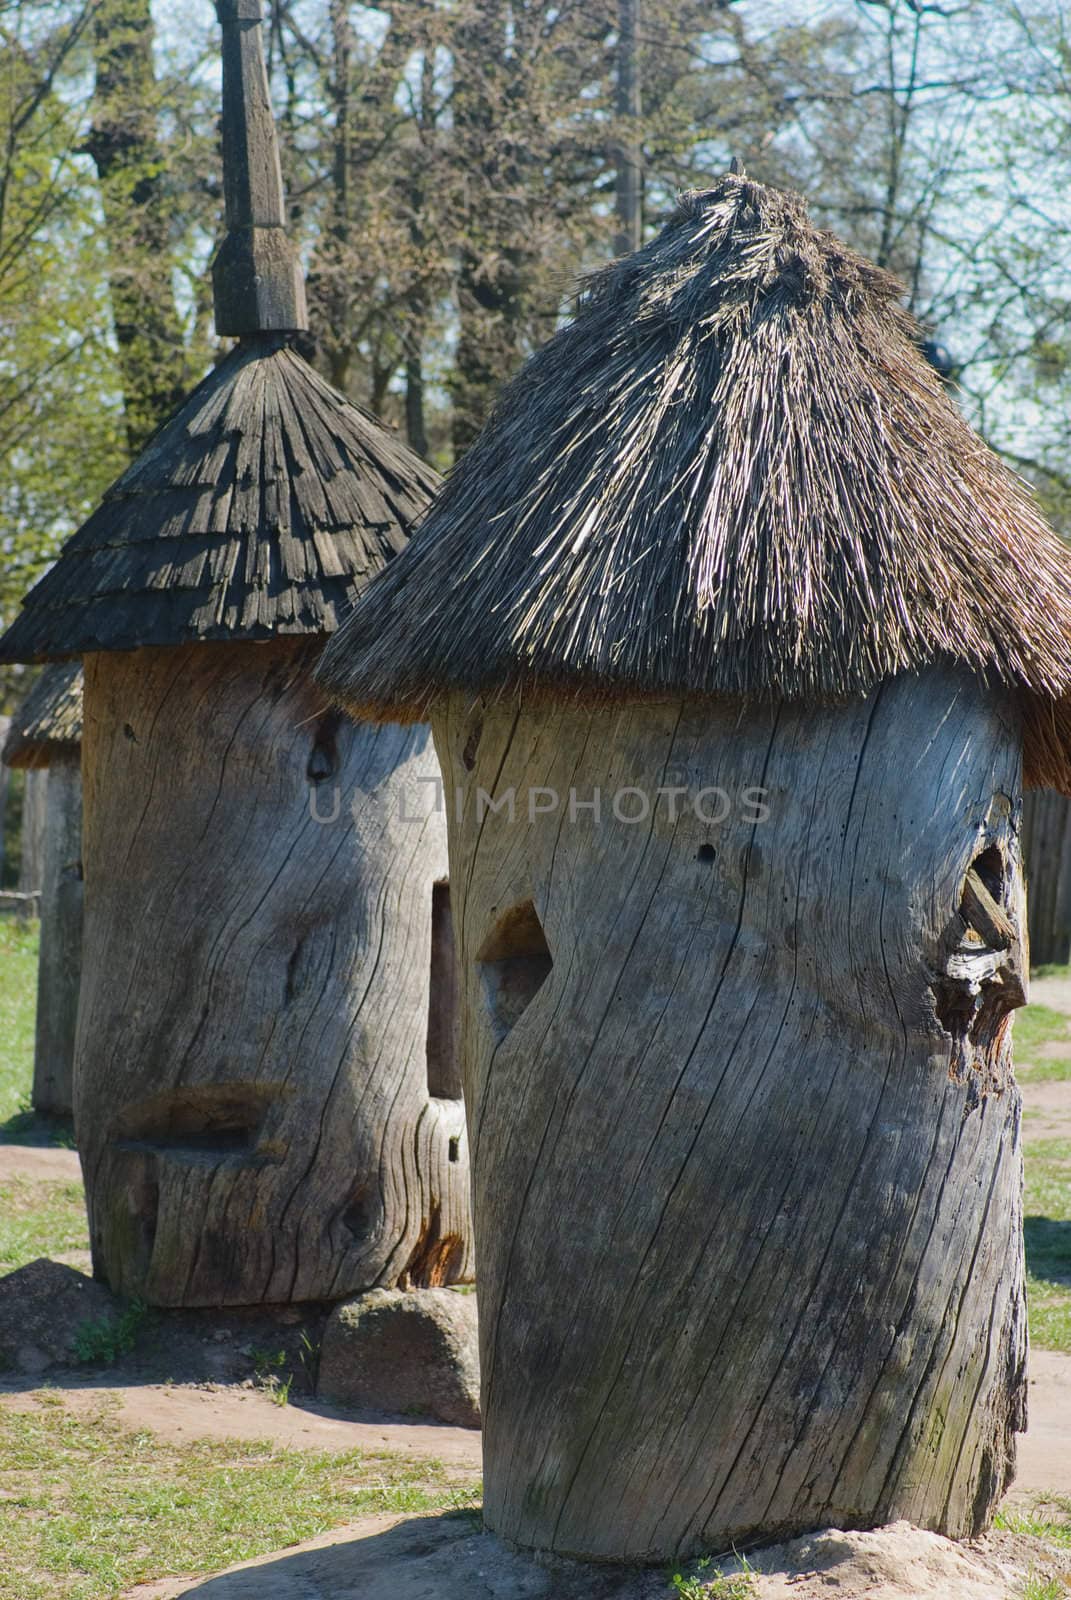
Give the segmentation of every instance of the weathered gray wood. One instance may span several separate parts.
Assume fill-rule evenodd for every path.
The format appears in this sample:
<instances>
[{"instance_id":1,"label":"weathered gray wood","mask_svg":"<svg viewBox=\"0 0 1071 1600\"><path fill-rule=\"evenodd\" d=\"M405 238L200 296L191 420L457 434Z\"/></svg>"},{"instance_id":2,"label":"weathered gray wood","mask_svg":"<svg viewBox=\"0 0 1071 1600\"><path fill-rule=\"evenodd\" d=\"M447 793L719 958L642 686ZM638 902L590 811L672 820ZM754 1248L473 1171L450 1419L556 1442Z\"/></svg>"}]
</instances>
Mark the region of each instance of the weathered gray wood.
<instances>
[{"instance_id":1,"label":"weathered gray wood","mask_svg":"<svg viewBox=\"0 0 1071 1600\"><path fill-rule=\"evenodd\" d=\"M428 807L436 764L427 728L353 726L327 710L309 675L317 645L277 642L86 657L84 772L85 950L76 1062L76 1130L86 1183L95 1269L117 1289L162 1305L232 1304L339 1298L372 1287L444 1285L470 1275L468 1167L462 1101L429 1096L427 1054L433 887L446 873L445 823Z\"/></svg>"},{"instance_id":2,"label":"weathered gray wood","mask_svg":"<svg viewBox=\"0 0 1071 1600\"><path fill-rule=\"evenodd\" d=\"M39 894L42 888L44 871L44 851L47 783L48 777L47 769L29 769L25 774L21 818L19 891L25 894Z\"/></svg>"},{"instance_id":3,"label":"weathered gray wood","mask_svg":"<svg viewBox=\"0 0 1071 1600\"><path fill-rule=\"evenodd\" d=\"M82 795L79 754L57 750L49 764L46 797L40 943L32 1103L38 1112L69 1117L73 1109L73 1063L81 967L83 894L81 852Z\"/></svg>"},{"instance_id":4,"label":"weathered gray wood","mask_svg":"<svg viewBox=\"0 0 1071 1600\"><path fill-rule=\"evenodd\" d=\"M223 335L242 335L276 330L297 331L308 327L303 279L295 253L286 236L283 184L261 39L263 11L259 0L216 0L222 30L223 92L221 129L224 152L224 192L227 233L212 267L217 332Z\"/></svg>"},{"instance_id":5,"label":"weathered gray wood","mask_svg":"<svg viewBox=\"0 0 1071 1600\"><path fill-rule=\"evenodd\" d=\"M1065 964L1071 957L1071 800L1052 790L1033 790L1024 797L1024 848L1028 894L1030 956L1034 964L1052 963Z\"/></svg>"},{"instance_id":6,"label":"weathered gray wood","mask_svg":"<svg viewBox=\"0 0 1071 1600\"><path fill-rule=\"evenodd\" d=\"M446 779L466 800L460 821L449 808L451 871L461 979L461 1022L478 1238L486 1522L519 1544L595 1559L652 1560L823 1526L868 1526L900 1518L957 1536L978 1531L1013 1472L1015 1431L1024 1427L1026 1333L1021 1225L1020 1099L1012 1077L1007 1011L1021 1002L1020 733L1015 715L970 681L934 670L833 708L680 703L527 708L454 696L434 728ZM727 791L730 816L708 827L680 795L674 822L666 796L637 824L615 821L610 799L623 785L652 793L660 786ZM971 868L1014 932L1012 948L990 948L963 901ZM545 814L527 815L529 787L556 789L563 803ZM501 802L516 787L516 822L477 806L479 787ZM757 823L745 790L765 788L769 819ZM566 800L586 801L601 787L602 821Z\"/></svg>"}]
</instances>

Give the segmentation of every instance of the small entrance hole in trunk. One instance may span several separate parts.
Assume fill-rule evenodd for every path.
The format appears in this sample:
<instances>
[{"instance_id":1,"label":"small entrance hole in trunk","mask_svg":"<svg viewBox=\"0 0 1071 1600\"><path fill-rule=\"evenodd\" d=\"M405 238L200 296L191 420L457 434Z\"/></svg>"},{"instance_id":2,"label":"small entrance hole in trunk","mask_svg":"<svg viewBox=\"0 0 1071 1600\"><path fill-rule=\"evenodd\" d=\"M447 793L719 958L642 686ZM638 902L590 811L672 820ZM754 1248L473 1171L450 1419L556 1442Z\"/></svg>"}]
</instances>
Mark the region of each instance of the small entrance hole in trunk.
<instances>
[{"instance_id":1,"label":"small entrance hole in trunk","mask_svg":"<svg viewBox=\"0 0 1071 1600\"><path fill-rule=\"evenodd\" d=\"M481 950L478 960L492 1025L497 1038L501 1039L514 1027L547 979L553 967L553 958L533 902L528 900L512 908L501 917Z\"/></svg>"}]
</instances>

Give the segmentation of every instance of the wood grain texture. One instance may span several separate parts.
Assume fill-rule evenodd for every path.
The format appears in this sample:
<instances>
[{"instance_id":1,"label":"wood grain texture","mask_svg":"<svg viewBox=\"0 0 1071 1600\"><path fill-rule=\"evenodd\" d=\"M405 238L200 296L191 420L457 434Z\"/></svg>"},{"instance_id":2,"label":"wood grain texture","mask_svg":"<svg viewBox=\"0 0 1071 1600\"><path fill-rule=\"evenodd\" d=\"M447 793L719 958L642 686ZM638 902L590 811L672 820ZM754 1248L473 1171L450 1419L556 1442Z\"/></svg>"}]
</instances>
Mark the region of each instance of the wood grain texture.
<instances>
[{"instance_id":1,"label":"wood grain texture","mask_svg":"<svg viewBox=\"0 0 1071 1600\"><path fill-rule=\"evenodd\" d=\"M329 1300L376 1286L416 1286L464 1280L471 1273L467 1153L462 1102L429 1096L426 1059L433 886L446 872L445 828L419 781L437 771L428 730L355 726L328 710L308 676L315 648L290 641L268 646L210 646L87 657L85 705L85 958L76 1065L76 1129L86 1183L95 1270L120 1291L171 1306Z\"/></svg>"},{"instance_id":2,"label":"wood grain texture","mask_svg":"<svg viewBox=\"0 0 1071 1600\"><path fill-rule=\"evenodd\" d=\"M1066 964L1071 956L1071 800L1052 790L1033 790L1024 796L1024 849L1028 897L1030 952L1032 963Z\"/></svg>"},{"instance_id":3,"label":"wood grain texture","mask_svg":"<svg viewBox=\"0 0 1071 1600\"><path fill-rule=\"evenodd\" d=\"M834 708L683 705L537 708L453 697L434 731L446 779L466 796L461 818L450 809L451 880L461 975L461 1026L478 1236L486 1522L518 1544L594 1559L652 1561L825 1526L870 1526L899 1518L957 1536L983 1528L1013 1469L1015 1432L1024 1426L1026 1334L1021 1227L1020 1099L1011 1072L1008 1008L1021 1002L1020 731L1016 715L967 680L935 669ZM664 800L639 824L615 823L607 802L618 787L725 789L732 815L715 827ZM961 911L971 863L1017 932L1013 949L990 950ZM603 797L603 820L566 806L529 822L523 791L533 785ZM517 788L516 823L475 804L480 787L498 801ZM750 785L766 788L769 819L757 824L739 798ZM510 927L528 930L504 957ZM546 940L540 958L529 902Z\"/></svg>"},{"instance_id":4,"label":"wood grain texture","mask_svg":"<svg viewBox=\"0 0 1071 1600\"><path fill-rule=\"evenodd\" d=\"M217 8L222 31L223 93L221 127L223 152L225 213L227 232L212 267L216 330L220 335L244 335L274 330L302 330L308 327L304 285L296 254L285 233L285 207L280 161L263 51L261 7L246 0L224 0Z\"/></svg>"},{"instance_id":5,"label":"wood grain texture","mask_svg":"<svg viewBox=\"0 0 1071 1600\"><path fill-rule=\"evenodd\" d=\"M25 894L40 893L43 883L46 797L48 774L46 769L31 769L26 772L22 800L20 839L19 891Z\"/></svg>"},{"instance_id":6,"label":"wood grain texture","mask_svg":"<svg viewBox=\"0 0 1071 1600\"><path fill-rule=\"evenodd\" d=\"M81 852L82 794L79 754L54 749L48 771L46 798L34 1068L32 1102L36 1110L49 1115L70 1116L73 1110L73 1068L81 970L83 891Z\"/></svg>"}]
</instances>

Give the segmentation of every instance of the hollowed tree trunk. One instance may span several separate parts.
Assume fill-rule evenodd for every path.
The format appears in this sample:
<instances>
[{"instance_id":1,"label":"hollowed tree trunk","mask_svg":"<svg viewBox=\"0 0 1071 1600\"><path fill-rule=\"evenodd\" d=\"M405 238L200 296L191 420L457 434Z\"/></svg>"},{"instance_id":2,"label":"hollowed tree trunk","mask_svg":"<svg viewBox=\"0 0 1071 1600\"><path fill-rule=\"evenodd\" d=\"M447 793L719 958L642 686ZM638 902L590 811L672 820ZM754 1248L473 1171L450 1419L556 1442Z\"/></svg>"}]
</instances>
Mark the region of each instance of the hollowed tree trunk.
<instances>
[{"instance_id":1,"label":"hollowed tree trunk","mask_svg":"<svg viewBox=\"0 0 1071 1600\"><path fill-rule=\"evenodd\" d=\"M446 876L445 829L419 780L437 773L428 730L352 726L330 711L309 679L315 646L215 645L87 657L85 686L85 953L76 1065L76 1129L86 1182L95 1268L116 1288L162 1305L234 1304L336 1298L373 1286L442 1284L467 1278L470 1268L468 1173L462 1102L429 1090L428 1046L434 885ZM450 1080L440 1059L435 1088Z\"/></svg>"},{"instance_id":2,"label":"hollowed tree trunk","mask_svg":"<svg viewBox=\"0 0 1071 1600\"><path fill-rule=\"evenodd\" d=\"M1021 1229L1020 1101L1012 1077L1006 1012L1021 1001L1020 734L1014 716L967 680L936 671L884 685L872 698L829 709L678 704L527 709L454 698L435 730L448 784L464 793L463 819L448 808L480 1285L486 1521L519 1544L596 1559L649 1561L822 1526L870 1526L900 1517L957 1536L979 1531L1012 1473L1015 1431L1023 1426L1026 1337ZM658 802L635 824L614 820L611 801L625 787ZM691 799L719 786L731 801L718 824L700 822ZM587 802L601 788L602 821L567 801ZM764 788L768 819L758 822L751 787ZM618 802L624 815L642 815L635 793ZM679 788L676 821L659 786ZM715 817L723 802L709 791L698 804ZM482 787L503 809L477 804Z\"/></svg>"},{"instance_id":3,"label":"hollowed tree trunk","mask_svg":"<svg viewBox=\"0 0 1071 1600\"><path fill-rule=\"evenodd\" d=\"M83 895L81 849L82 793L78 753L57 752L51 759L45 795L45 815L34 1073L32 1099L35 1109L46 1114L70 1116L73 1108L73 1069L81 968Z\"/></svg>"}]
</instances>

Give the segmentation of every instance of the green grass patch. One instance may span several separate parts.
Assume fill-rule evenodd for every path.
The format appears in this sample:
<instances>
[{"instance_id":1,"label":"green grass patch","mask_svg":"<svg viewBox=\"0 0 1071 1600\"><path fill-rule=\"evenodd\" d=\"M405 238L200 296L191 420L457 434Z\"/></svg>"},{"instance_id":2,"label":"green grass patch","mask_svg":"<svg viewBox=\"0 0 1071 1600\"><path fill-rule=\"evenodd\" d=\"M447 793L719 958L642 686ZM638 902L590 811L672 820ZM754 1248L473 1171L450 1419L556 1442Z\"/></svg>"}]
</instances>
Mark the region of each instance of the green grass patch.
<instances>
[{"instance_id":1,"label":"green grass patch","mask_svg":"<svg viewBox=\"0 0 1071 1600\"><path fill-rule=\"evenodd\" d=\"M1042 1538L1061 1548L1071 1549L1071 1496L1036 1495L1028 1506L999 1510L994 1519L994 1526L1013 1533Z\"/></svg>"},{"instance_id":2,"label":"green grass patch","mask_svg":"<svg viewBox=\"0 0 1071 1600\"><path fill-rule=\"evenodd\" d=\"M74 1352L81 1363L113 1365L133 1351L150 1316L149 1308L142 1300L135 1298L126 1304L118 1315L86 1320L75 1329Z\"/></svg>"},{"instance_id":3,"label":"green grass patch","mask_svg":"<svg viewBox=\"0 0 1071 1600\"><path fill-rule=\"evenodd\" d=\"M1025 1230L1030 1338L1034 1346L1071 1353L1071 1140L1046 1140L1026 1145Z\"/></svg>"},{"instance_id":4,"label":"green grass patch","mask_svg":"<svg viewBox=\"0 0 1071 1600\"><path fill-rule=\"evenodd\" d=\"M0 1143L57 1144L73 1148L73 1130L69 1121L38 1116L31 1105L33 1071L39 931L39 923L4 913L0 918Z\"/></svg>"},{"instance_id":5,"label":"green grass patch","mask_svg":"<svg viewBox=\"0 0 1071 1600\"><path fill-rule=\"evenodd\" d=\"M711 1568L711 1558L705 1557L693 1563L685 1573L675 1569L670 1575L671 1587L680 1600L753 1600L757 1593L754 1577L746 1558L741 1558L741 1571L724 1575L720 1568Z\"/></svg>"},{"instance_id":6,"label":"green grass patch","mask_svg":"<svg viewBox=\"0 0 1071 1600\"><path fill-rule=\"evenodd\" d=\"M76 1180L34 1179L15 1176L0 1181L0 1273L8 1272L42 1256L54 1258L75 1251L90 1249L82 1183Z\"/></svg>"},{"instance_id":7,"label":"green grass patch","mask_svg":"<svg viewBox=\"0 0 1071 1600\"><path fill-rule=\"evenodd\" d=\"M1013 1033L1013 1053L1017 1070L1036 1069L1039 1064L1038 1053L1043 1046L1060 1041L1067 1042L1069 1059L1071 1059L1071 1036L1069 1032L1067 1015L1041 1004L1031 1004L1017 1011L1014 1016Z\"/></svg>"},{"instance_id":8,"label":"green grass patch","mask_svg":"<svg viewBox=\"0 0 1071 1600\"><path fill-rule=\"evenodd\" d=\"M6 1552L0 1575L0 1600L104 1600L145 1581L170 1576L200 1577L227 1565L286 1548L360 1516L380 1512L420 1512L475 1505L477 1488L460 1493L439 1462L415 1462L388 1454L298 1452L278 1448L270 1442L165 1441L147 1432L132 1433L118 1426L115 1406L106 1402L91 1414L74 1415L45 1390L40 1407L23 1413L0 1408L0 1547Z\"/></svg>"},{"instance_id":9,"label":"green grass patch","mask_svg":"<svg viewBox=\"0 0 1071 1600\"><path fill-rule=\"evenodd\" d=\"M0 1138L8 1137L2 1125L30 1112L30 1092L32 1083L39 927L38 922L7 915L0 917Z\"/></svg>"}]
</instances>

